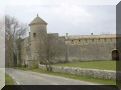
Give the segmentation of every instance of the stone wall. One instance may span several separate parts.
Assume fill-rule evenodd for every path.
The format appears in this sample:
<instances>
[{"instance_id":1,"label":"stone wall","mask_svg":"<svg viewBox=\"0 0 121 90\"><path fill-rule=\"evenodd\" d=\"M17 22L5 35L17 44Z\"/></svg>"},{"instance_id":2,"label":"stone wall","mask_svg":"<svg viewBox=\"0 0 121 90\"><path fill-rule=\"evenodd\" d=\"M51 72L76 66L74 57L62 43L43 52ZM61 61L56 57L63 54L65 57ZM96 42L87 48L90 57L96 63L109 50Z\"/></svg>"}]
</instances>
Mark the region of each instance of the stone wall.
<instances>
[{"instance_id":1,"label":"stone wall","mask_svg":"<svg viewBox=\"0 0 121 90\"><path fill-rule=\"evenodd\" d=\"M30 44L30 38L29 37L25 38L23 41L22 39L20 52L21 56L20 54L21 58L21 62L20 60L22 66L25 65L29 64L28 63L28 59L29 61L31 59L31 55Z\"/></svg>"},{"instance_id":2,"label":"stone wall","mask_svg":"<svg viewBox=\"0 0 121 90\"><path fill-rule=\"evenodd\" d=\"M84 61L101 60L112 60L112 51L116 49L116 38L113 37L115 36L109 37L108 34L106 38L100 38L100 36L98 36L94 39L90 38L83 39L85 38L75 38L67 39L63 36L61 37L57 34L59 33L50 33L48 34L47 35L47 40L48 45L46 49L47 49L47 56L51 62L52 63L62 63L67 61L67 57L68 58L68 62L79 61ZM38 47L43 47L45 46L41 44L41 46L36 39L37 44L34 43L36 50L30 45L31 41L29 41L30 36L24 40L23 41L21 47L22 45L22 52L21 54L23 63L27 63L27 60L32 60L28 57L32 57L29 55L31 54L33 56L36 58L38 57L34 51L41 51L41 55L45 54L44 53L43 51L44 49ZM120 37L117 39L121 39ZM94 40L94 41L91 40L95 39ZM31 53L29 54L27 53ZM39 57L38 59L40 59ZM42 60L44 60L43 58ZM32 53L33 52L35 53Z\"/></svg>"},{"instance_id":3,"label":"stone wall","mask_svg":"<svg viewBox=\"0 0 121 90\"><path fill-rule=\"evenodd\" d=\"M58 33L49 33L48 36L48 53L49 61L50 59L51 63L55 63L64 62L65 60L65 41L64 43L65 39L64 37L59 37Z\"/></svg>"},{"instance_id":4,"label":"stone wall","mask_svg":"<svg viewBox=\"0 0 121 90\"><path fill-rule=\"evenodd\" d=\"M86 61L87 60L112 60L112 55L111 57L113 49L116 48L115 45L115 43L108 44L104 43L106 44L96 44L82 45L68 45L69 51L68 50L69 60L73 61L74 60Z\"/></svg>"},{"instance_id":5,"label":"stone wall","mask_svg":"<svg viewBox=\"0 0 121 90\"><path fill-rule=\"evenodd\" d=\"M58 34L48 34L49 38L48 41L51 48L50 50L52 50L50 51L56 50L56 52L60 52L55 55L55 58L51 59L57 62L61 62L66 61L66 57L68 57L68 61L70 62L77 61L82 61L99 60L112 60L112 52L115 48L116 50L116 39L114 35L113 34L111 38L111 35L103 36L105 35L97 35L95 38L92 34L92 37L91 35L85 36L85 38L81 36L80 36L81 38L74 36L76 37L70 37L72 38L68 37L68 38L63 37L63 38L58 36ZM60 48L61 45L61 50ZM52 48L53 46L53 50ZM59 56L61 57L58 57Z\"/></svg>"},{"instance_id":6,"label":"stone wall","mask_svg":"<svg viewBox=\"0 0 121 90\"><path fill-rule=\"evenodd\" d=\"M105 70L91 69L80 68L68 67L56 66L52 66L53 73L54 72L59 72L72 74L82 76L86 76L96 78L106 79L111 80L116 80L116 72L115 71ZM46 66L44 65L40 65L39 63L39 68L42 69L46 69Z\"/></svg>"},{"instance_id":7,"label":"stone wall","mask_svg":"<svg viewBox=\"0 0 121 90\"><path fill-rule=\"evenodd\" d=\"M59 37L58 33L51 33L47 34L47 41L48 45L46 49L47 49L47 57L51 63L59 63L66 62L68 58L68 62L79 61L84 61L101 60L112 60L112 51L116 49L116 38L113 37L115 36L109 37L108 34L106 38L100 38L100 35L97 36L92 38L82 38L84 37L78 38L80 37L76 38L76 37L66 39L64 36ZM34 41L33 48L29 43L33 44L32 43L32 41L28 41L27 37L22 44L22 50L23 50L21 54L22 57L22 61L24 61L24 64L27 60L32 60L28 57L35 56L33 57L40 59L38 54L41 54L41 57L45 52L46 50L42 48L43 47L45 47L46 46L42 44L40 45L40 39L39 40L38 38L39 42L36 40ZM42 37L36 36L39 38L41 38ZM36 52L39 51L40 53ZM36 34L38 35L38 33ZM94 38L94 42L93 40ZM30 54L28 54L29 52ZM31 54L31 56L29 55ZM43 58L42 60L44 60ZM32 53L33 52L35 53Z\"/></svg>"},{"instance_id":8,"label":"stone wall","mask_svg":"<svg viewBox=\"0 0 121 90\"><path fill-rule=\"evenodd\" d=\"M85 35L79 35L81 36L76 37L78 36L69 36L67 40L66 39L66 44L67 44L69 49L68 50L69 58L71 61L76 60L80 60L82 61L85 60L83 61L88 60L112 60L112 52L115 48L116 50L116 36L114 35L89 35L83 36Z\"/></svg>"}]
</instances>

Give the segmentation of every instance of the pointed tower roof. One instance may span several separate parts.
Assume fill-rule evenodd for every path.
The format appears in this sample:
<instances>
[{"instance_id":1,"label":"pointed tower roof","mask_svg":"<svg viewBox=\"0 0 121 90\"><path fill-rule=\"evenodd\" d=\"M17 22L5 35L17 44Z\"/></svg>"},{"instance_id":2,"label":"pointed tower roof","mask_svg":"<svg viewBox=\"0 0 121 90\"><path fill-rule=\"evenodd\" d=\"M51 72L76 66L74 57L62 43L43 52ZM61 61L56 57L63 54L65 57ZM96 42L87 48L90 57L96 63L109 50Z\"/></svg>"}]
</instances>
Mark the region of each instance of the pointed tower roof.
<instances>
[{"instance_id":1,"label":"pointed tower roof","mask_svg":"<svg viewBox=\"0 0 121 90\"><path fill-rule=\"evenodd\" d=\"M34 19L29 25L42 24L48 25L47 24L43 19L41 19L38 15L38 13L36 18L34 18Z\"/></svg>"}]
</instances>

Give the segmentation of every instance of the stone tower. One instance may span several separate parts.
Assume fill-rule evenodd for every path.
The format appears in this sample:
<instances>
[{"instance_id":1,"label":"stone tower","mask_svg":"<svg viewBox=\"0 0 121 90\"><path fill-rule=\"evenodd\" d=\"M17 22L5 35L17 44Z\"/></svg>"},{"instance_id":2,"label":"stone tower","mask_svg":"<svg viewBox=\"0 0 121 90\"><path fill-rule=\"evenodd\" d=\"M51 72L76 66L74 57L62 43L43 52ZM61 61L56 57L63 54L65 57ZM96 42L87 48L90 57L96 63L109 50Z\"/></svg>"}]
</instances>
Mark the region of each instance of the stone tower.
<instances>
[{"instance_id":1,"label":"stone tower","mask_svg":"<svg viewBox=\"0 0 121 90\"><path fill-rule=\"evenodd\" d=\"M47 57L47 23L43 20L37 15L37 17L29 24L30 28L30 32L31 30L30 34L31 46L30 45L31 51L31 57L32 59L30 64L28 65L33 66L38 66L38 63L42 63Z\"/></svg>"}]
</instances>

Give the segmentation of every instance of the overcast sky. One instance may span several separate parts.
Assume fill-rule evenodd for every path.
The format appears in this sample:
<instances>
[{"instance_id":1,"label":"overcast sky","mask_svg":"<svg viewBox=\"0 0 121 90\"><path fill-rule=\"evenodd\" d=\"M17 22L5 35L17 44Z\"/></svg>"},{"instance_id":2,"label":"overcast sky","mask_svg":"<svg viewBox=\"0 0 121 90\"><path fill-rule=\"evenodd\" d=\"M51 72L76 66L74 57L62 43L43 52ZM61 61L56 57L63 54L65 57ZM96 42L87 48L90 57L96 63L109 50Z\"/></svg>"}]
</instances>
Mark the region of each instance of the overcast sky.
<instances>
[{"instance_id":1,"label":"overcast sky","mask_svg":"<svg viewBox=\"0 0 121 90\"><path fill-rule=\"evenodd\" d=\"M65 35L63 34L68 33L72 35L81 35L85 34L88 35L91 33L97 34L108 33L115 33L116 29L116 4L120 1L118 0L28 0L6 0L4 3L6 4L5 11L5 13L15 17L20 21L28 24L36 17L37 13L38 13L40 17L48 23L48 33L58 33L61 35ZM1 0L0 2L1 4Z\"/></svg>"}]
</instances>

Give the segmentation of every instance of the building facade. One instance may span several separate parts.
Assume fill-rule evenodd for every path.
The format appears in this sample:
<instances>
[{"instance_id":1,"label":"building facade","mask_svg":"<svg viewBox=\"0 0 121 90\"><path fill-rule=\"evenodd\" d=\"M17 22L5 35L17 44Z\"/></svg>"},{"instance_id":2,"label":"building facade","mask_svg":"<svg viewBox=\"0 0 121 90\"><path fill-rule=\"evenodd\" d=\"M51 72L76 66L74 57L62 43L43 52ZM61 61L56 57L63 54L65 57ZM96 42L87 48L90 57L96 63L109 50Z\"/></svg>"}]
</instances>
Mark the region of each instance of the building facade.
<instances>
[{"instance_id":1,"label":"building facade","mask_svg":"<svg viewBox=\"0 0 121 90\"><path fill-rule=\"evenodd\" d=\"M116 41L117 39L121 39L121 35L110 34L104 35L92 35L94 34L88 35L84 35L74 36L66 34L66 36L59 36L58 33L47 33L47 23L38 16L29 24L30 28L30 32L29 37L28 37L22 40L21 45L21 59L22 65L27 65L31 66L35 64L36 65L39 63L45 63L48 61L52 63L70 62L77 61L81 61L100 60L119 60L120 56L120 53L116 47Z\"/></svg>"}]
</instances>

